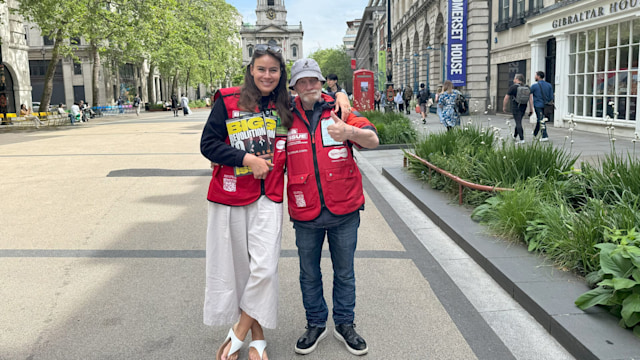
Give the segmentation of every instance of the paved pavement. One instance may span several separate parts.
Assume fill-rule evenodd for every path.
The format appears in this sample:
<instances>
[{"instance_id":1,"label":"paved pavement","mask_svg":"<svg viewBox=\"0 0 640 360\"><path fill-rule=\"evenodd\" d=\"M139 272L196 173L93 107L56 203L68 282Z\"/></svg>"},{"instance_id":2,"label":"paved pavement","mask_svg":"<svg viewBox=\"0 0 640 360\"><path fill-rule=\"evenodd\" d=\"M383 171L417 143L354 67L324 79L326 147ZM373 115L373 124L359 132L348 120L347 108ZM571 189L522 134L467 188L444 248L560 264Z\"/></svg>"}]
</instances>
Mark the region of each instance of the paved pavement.
<instances>
[{"instance_id":1,"label":"paved pavement","mask_svg":"<svg viewBox=\"0 0 640 360\"><path fill-rule=\"evenodd\" d=\"M208 163L199 153L199 136L208 112L198 110L191 116L176 118L165 112L102 118L76 127L0 132L0 222L0 299L0 359L211 359L228 329L202 325L202 311ZM359 152L359 164L365 176L367 203L362 219L356 262L358 296L356 319L359 332L368 340L370 359L408 358L447 359L573 359L568 353L481 268L380 173L382 167L402 162L401 150ZM291 223L285 222L280 265L280 305L278 329L267 331L269 359L299 359L292 349L305 324L298 282L297 258ZM334 337L327 337L307 359L354 359ZM331 305L331 268L326 253L322 264L325 274L325 292ZM432 119L421 131L441 131ZM550 135L553 142L560 140L562 132L553 130ZM591 135L580 138L590 142L589 149L595 149Z\"/></svg>"}]
</instances>

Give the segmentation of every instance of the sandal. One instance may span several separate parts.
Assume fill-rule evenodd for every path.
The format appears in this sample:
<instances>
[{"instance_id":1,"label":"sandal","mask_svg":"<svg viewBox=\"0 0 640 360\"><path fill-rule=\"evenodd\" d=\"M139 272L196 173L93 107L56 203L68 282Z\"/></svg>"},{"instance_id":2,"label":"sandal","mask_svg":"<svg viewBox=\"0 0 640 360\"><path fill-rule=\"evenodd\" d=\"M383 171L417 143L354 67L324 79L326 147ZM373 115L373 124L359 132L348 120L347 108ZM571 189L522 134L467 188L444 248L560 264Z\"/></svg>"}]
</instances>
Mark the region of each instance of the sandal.
<instances>
[{"instance_id":1,"label":"sandal","mask_svg":"<svg viewBox=\"0 0 640 360\"><path fill-rule=\"evenodd\" d=\"M263 359L264 352L267 345L267 344L265 340L253 340L255 341L251 341L249 345L249 349L250 348L254 347L260 356L260 359Z\"/></svg>"},{"instance_id":2,"label":"sandal","mask_svg":"<svg viewBox=\"0 0 640 360\"><path fill-rule=\"evenodd\" d=\"M231 341L231 346L227 357L236 353L241 349L245 342L240 340L236 336L232 327L223 343L219 348L216 355L216 360L221 360L222 355L227 344Z\"/></svg>"}]
</instances>

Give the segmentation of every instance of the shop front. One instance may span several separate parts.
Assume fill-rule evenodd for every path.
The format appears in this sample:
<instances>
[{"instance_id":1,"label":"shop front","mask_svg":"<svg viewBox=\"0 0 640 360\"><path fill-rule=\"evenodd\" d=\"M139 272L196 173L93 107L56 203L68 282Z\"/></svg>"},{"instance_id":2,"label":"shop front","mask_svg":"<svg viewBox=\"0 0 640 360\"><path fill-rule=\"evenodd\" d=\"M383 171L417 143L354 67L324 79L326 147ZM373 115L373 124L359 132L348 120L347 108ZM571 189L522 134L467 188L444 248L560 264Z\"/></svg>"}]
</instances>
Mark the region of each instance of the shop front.
<instances>
[{"instance_id":1,"label":"shop front","mask_svg":"<svg viewBox=\"0 0 640 360\"><path fill-rule=\"evenodd\" d=\"M553 74L545 79L554 84L556 100L555 126L564 126L571 119L584 125L585 129L596 132L606 132L605 124L611 122L626 135L632 136L634 132L640 132L637 114L640 105L638 101L638 62L640 51L640 0L622 0L605 2L601 1L581 1L571 5L548 10L529 22L531 29L531 62L530 75L531 79L536 71L553 69Z\"/></svg>"}]
</instances>

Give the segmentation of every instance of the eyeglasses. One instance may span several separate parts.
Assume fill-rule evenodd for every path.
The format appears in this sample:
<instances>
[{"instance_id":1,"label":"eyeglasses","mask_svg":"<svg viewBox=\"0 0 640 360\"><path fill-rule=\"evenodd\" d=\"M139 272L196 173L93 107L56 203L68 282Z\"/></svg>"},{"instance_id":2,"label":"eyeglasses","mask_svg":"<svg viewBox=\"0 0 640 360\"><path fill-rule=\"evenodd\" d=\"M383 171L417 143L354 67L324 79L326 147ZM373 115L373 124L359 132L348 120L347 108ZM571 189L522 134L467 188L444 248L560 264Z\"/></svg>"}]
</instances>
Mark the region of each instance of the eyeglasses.
<instances>
[{"instance_id":1,"label":"eyeglasses","mask_svg":"<svg viewBox=\"0 0 640 360\"><path fill-rule=\"evenodd\" d=\"M282 49L278 46L274 45L262 44L259 44L255 45L255 50L258 51L266 51L268 50L274 53L278 53L278 54L282 52Z\"/></svg>"}]
</instances>

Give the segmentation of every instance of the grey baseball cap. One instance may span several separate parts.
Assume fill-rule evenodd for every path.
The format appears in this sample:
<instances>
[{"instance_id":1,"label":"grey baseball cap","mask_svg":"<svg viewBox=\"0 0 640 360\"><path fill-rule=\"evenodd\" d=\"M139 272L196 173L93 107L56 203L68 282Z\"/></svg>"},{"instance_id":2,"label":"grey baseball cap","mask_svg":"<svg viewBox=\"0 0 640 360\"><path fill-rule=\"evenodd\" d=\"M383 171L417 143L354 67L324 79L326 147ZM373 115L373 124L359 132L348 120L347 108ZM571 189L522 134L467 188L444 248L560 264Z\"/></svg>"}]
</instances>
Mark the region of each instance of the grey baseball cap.
<instances>
[{"instance_id":1,"label":"grey baseball cap","mask_svg":"<svg viewBox=\"0 0 640 360\"><path fill-rule=\"evenodd\" d=\"M308 58L304 58L296 61L293 65L291 69L291 78L289 86L291 88L293 88L297 81L301 78L309 77L313 77L323 82L327 82L326 81L321 72L320 68L318 64L315 60Z\"/></svg>"}]
</instances>

